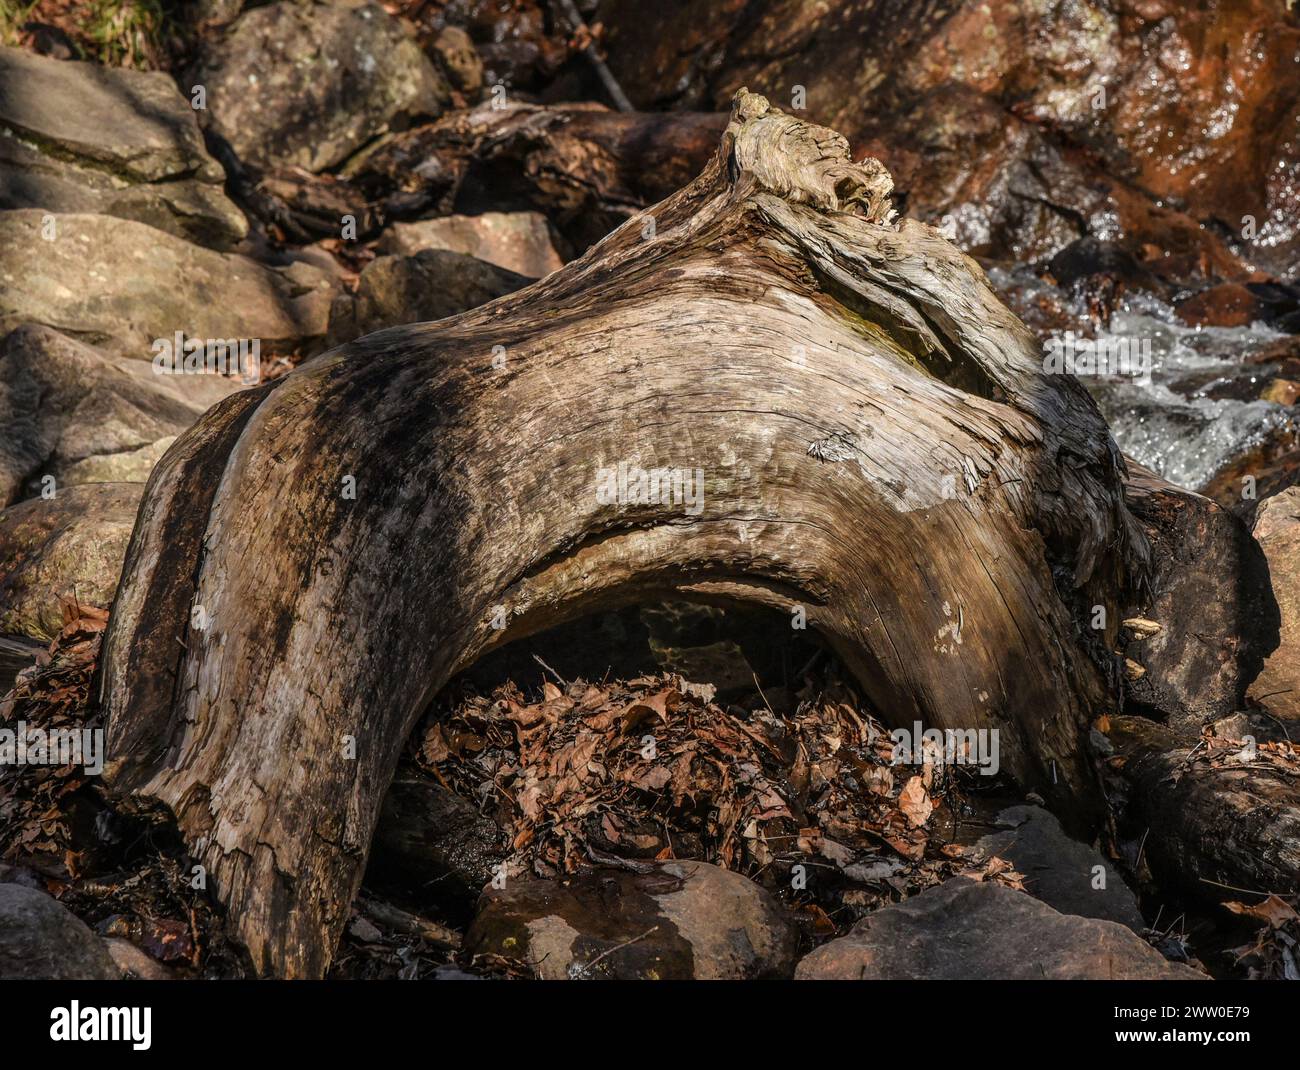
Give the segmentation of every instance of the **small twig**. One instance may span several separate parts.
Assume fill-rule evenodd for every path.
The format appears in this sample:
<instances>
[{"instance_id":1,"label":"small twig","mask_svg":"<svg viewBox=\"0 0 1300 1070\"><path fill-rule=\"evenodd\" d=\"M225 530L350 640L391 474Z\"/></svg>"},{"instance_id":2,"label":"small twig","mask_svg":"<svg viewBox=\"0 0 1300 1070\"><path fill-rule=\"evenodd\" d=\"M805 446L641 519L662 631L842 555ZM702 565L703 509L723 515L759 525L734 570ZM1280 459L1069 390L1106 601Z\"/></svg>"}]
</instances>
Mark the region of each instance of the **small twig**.
<instances>
[{"instance_id":1,"label":"small twig","mask_svg":"<svg viewBox=\"0 0 1300 1070\"><path fill-rule=\"evenodd\" d=\"M605 62L593 42L586 45L583 49L583 53L590 63L618 109L623 112L632 112L636 109L624 92ZM571 26L572 32L591 40L590 30L572 0L557 0L557 4L564 13Z\"/></svg>"},{"instance_id":2,"label":"small twig","mask_svg":"<svg viewBox=\"0 0 1300 1070\"><path fill-rule=\"evenodd\" d=\"M1258 712L1263 716L1274 722L1282 731L1289 744L1292 742L1289 732L1285 724L1275 716L1265 710L1261 709ZM1282 691L1270 693L1270 695L1262 696L1261 700L1272 695L1289 693L1292 689L1286 689Z\"/></svg>"},{"instance_id":3,"label":"small twig","mask_svg":"<svg viewBox=\"0 0 1300 1070\"><path fill-rule=\"evenodd\" d=\"M1136 872L1140 867L1144 851L1145 843L1150 831L1149 825L1146 831L1145 831L1141 841L1138 854L1135 861L1134 868Z\"/></svg>"},{"instance_id":4,"label":"small twig","mask_svg":"<svg viewBox=\"0 0 1300 1070\"><path fill-rule=\"evenodd\" d=\"M1226 889L1253 895L1258 895L1266 898L1277 893L1248 889L1215 881L1208 878L1200 877L1200 881Z\"/></svg>"},{"instance_id":5,"label":"small twig","mask_svg":"<svg viewBox=\"0 0 1300 1070\"><path fill-rule=\"evenodd\" d=\"M553 675L560 683L564 687L568 688L568 682L555 670L536 654L532 654L534 660L542 667Z\"/></svg>"},{"instance_id":6,"label":"small twig","mask_svg":"<svg viewBox=\"0 0 1300 1070\"><path fill-rule=\"evenodd\" d=\"M579 969L584 973L588 972L603 959L613 953L629 946L647 937L657 931L660 926L656 925L645 932L603 952L588 963L579 964Z\"/></svg>"}]
</instances>

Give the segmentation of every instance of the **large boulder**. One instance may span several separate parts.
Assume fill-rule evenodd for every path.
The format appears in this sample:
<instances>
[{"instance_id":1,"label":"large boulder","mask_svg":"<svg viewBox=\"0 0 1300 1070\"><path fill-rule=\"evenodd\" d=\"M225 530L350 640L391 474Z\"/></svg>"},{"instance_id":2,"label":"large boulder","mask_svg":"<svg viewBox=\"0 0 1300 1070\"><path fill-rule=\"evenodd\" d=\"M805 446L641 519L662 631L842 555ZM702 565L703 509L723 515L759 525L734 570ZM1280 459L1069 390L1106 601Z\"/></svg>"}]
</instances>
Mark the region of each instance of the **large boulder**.
<instances>
[{"instance_id":1,"label":"large boulder","mask_svg":"<svg viewBox=\"0 0 1300 1070\"><path fill-rule=\"evenodd\" d=\"M135 220L205 245L228 249L247 235L247 220L224 192L225 172L207 152L194 112L167 74L104 67L95 63L53 60L14 48L0 48L0 209L39 208L61 213L90 213Z\"/></svg>"},{"instance_id":2,"label":"large boulder","mask_svg":"<svg viewBox=\"0 0 1300 1070\"><path fill-rule=\"evenodd\" d=\"M560 881L508 880L504 889L486 889L479 913L466 936L464 947L470 955L489 955L529 964L540 979L738 979L790 977L795 961L797 937L789 918L763 888L743 876L702 862L673 862L641 865L642 872L617 869L585 871Z\"/></svg>"},{"instance_id":3,"label":"large boulder","mask_svg":"<svg viewBox=\"0 0 1300 1070\"><path fill-rule=\"evenodd\" d=\"M526 286L534 280L466 255L435 248L408 257L388 256L377 258L362 271L356 293L340 293L330 311L328 345L332 347L381 329L403 324L434 321L463 312Z\"/></svg>"},{"instance_id":4,"label":"large boulder","mask_svg":"<svg viewBox=\"0 0 1300 1070\"><path fill-rule=\"evenodd\" d=\"M1267 559L1272 591L1280 612L1280 645L1266 660L1261 672L1250 688L1249 694L1277 717L1290 722L1300 722L1300 487L1292 487L1262 502L1256 513L1254 535Z\"/></svg>"},{"instance_id":5,"label":"large boulder","mask_svg":"<svg viewBox=\"0 0 1300 1070\"><path fill-rule=\"evenodd\" d=\"M799 962L795 979L912 980L1200 980L1203 976L1188 967L1171 963L1127 927L1113 922L1062 914L1035 898L1002 885L959 877L865 917L845 936L826 943Z\"/></svg>"},{"instance_id":6,"label":"large boulder","mask_svg":"<svg viewBox=\"0 0 1300 1070\"><path fill-rule=\"evenodd\" d=\"M378 135L401 128L414 119L438 117L450 99L449 85L406 30L376 2L297 3L285 1L247 10L220 35L204 45L192 80L206 88L212 129L227 142L242 161L260 167L299 166L313 172L331 169Z\"/></svg>"},{"instance_id":7,"label":"large boulder","mask_svg":"<svg viewBox=\"0 0 1300 1070\"><path fill-rule=\"evenodd\" d=\"M98 482L142 482L170 443L212 405L243 387L242 379L213 374L158 374L152 364L108 355L46 326L27 324L9 333L0 343L0 465L0 507L42 489L43 476L54 476L55 485Z\"/></svg>"},{"instance_id":8,"label":"large boulder","mask_svg":"<svg viewBox=\"0 0 1300 1070\"><path fill-rule=\"evenodd\" d=\"M111 354L147 361L155 358L154 341L172 340L178 331L188 339L258 339L262 354L311 349L325 334L334 281L327 273L300 260L280 269L269 267L243 256L208 250L141 223L99 215L53 215L32 209L0 212L0 335L24 323L42 323L101 347Z\"/></svg>"},{"instance_id":9,"label":"large boulder","mask_svg":"<svg viewBox=\"0 0 1300 1070\"><path fill-rule=\"evenodd\" d=\"M14 883L0 883L0 980L113 980L121 976L102 941L84 923L44 892Z\"/></svg>"},{"instance_id":10,"label":"large boulder","mask_svg":"<svg viewBox=\"0 0 1300 1070\"><path fill-rule=\"evenodd\" d=\"M1113 921L1140 933L1146 927L1135 897L1114 868L1094 848L1068 837L1056 817L1041 807L1024 805L1007 808L997 815L996 823L1002 830L985 835L972 847L973 860L984 862L996 855L1011 863L1015 870L1025 876L1025 891L1062 913Z\"/></svg>"},{"instance_id":11,"label":"large boulder","mask_svg":"<svg viewBox=\"0 0 1300 1070\"><path fill-rule=\"evenodd\" d=\"M99 483L63 488L51 499L37 498L0 511L0 633L23 635L48 641L58 634L63 624L61 605L63 597L74 597L83 605L108 608L114 598L143 487L141 483Z\"/></svg>"},{"instance_id":12,"label":"large boulder","mask_svg":"<svg viewBox=\"0 0 1300 1070\"><path fill-rule=\"evenodd\" d=\"M475 216L450 216L407 223L395 223L385 231L378 244L379 252L392 255L412 255L427 249L442 249L467 255L524 276L540 278L561 267L563 263L552 243L546 217L537 212L486 212Z\"/></svg>"}]
</instances>

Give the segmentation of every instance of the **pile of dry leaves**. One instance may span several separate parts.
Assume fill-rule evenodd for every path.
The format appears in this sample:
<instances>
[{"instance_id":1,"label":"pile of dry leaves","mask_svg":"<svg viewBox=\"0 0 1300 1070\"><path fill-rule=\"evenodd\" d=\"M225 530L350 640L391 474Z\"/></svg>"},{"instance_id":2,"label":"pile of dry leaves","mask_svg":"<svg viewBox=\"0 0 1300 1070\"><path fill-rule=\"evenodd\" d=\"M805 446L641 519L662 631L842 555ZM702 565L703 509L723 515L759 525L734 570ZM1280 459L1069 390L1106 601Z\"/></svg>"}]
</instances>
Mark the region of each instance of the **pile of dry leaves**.
<instances>
[{"instance_id":1,"label":"pile of dry leaves","mask_svg":"<svg viewBox=\"0 0 1300 1070\"><path fill-rule=\"evenodd\" d=\"M241 957L226 940L221 919L210 905L201 881L196 882L184 848L170 829L117 815L102 796L97 779L76 761L61 765L28 762L0 765L0 860L24 871L103 936L123 937L181 975L202 972L210 976L240 976L246 969ZM102 727L90 692L108 612L69 600L64 603L64 626L59 636L19 676L13 689L0 700L0 728L34 739L57 730L73 732Z\"/></svg>"},{"instance_id":2,"label":"pile of dry leaves","mask_svg":"<svg viewBox=\"0 0 1300 1070\"><path fill-rule=\"evenodd\" d=\"M1249 979L1288 980L1300 980L1300 915L1297 911L1300 897L1292 896L1289 901L1276 895L1269 895L1263 902L1254 905L1232 902L1224 904L1231 912L1264 923L1254 942L1234 950L1238 965L1245 968Z\"/></svg>"},{"instance_id":3,"label":"pile of dry leaves","mask_svg":"<svg viewBox=\"0 0 1300 1070\"><path fill-rule=\"evenodd\" d=\"M15 731L20 723L29 731L76 730L97 727L88 717L89 693L108 613L67 600L63 606L64 629L46 651L39 652L35 664L20 674L12 691L0 700L0 727ZM41 857L44 869L70 877L78 872L78 856L72 849L68 798L87 782L81 765L0 764L0 860L11 862Z\"/></svg>"},{"instance_id":4,"label":"pile of dry leaves","mask_svg":"<svg viewBox=\"0 0 1300 1070\"><path fill-rule=\"evenodd\" d=\"M551 877L609 857L703 860L745 873L772 888L799 902L870 908L961 873L1018 885L1019 877L1000 859L985 867L962 866L962 849L934 834L936 812L951 816L960 805L955 776L943 764L894 765L894 742L845 683L805 686L791 715L779 716L757 694L753 708L715 703L711 686L686 683L679 675L659 675L612 683L548 682L532 703L510 682L488 697L470 692L438 705L413 743L412 760L451 790L474 803L508 832L513 848L507 870Z\"/></svg>"}]
</instances>

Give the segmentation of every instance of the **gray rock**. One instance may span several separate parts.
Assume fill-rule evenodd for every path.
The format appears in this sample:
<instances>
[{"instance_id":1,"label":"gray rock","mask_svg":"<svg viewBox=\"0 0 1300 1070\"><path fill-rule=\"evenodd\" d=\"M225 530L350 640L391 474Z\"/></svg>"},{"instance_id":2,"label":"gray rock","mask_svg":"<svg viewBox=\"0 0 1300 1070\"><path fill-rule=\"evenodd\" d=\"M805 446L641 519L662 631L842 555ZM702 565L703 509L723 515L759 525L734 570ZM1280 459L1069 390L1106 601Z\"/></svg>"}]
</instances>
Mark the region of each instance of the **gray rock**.
<instances>
[{"instance_id":1,"label":"gray rock","mask_svg":"<svg viewBox=\"0 0 1300 1070\"><path fill-rule=\"evenodd\" d=\"M1042 807L1016 806L1002 811L995 820L1008 830L983 836L972 848L973 859L984 862L995 854L1012 863L1017 871L1025 875L1025 891L1062 913L1113 921L1141 933L1145 925L1134 895L1111 865L1096 850L1067 836L1056 817ZM1095 875L1096 866L1102 868L1101 874ZM1099 875L1102 888L1095 887Z\"/></svg>"},{"instance_id":2,"label":"gray rock","mask_svg":"<svg viewBox=\"0 0 1300 1070\"><path fill-rule=\"evenodd\" d=\"M789 977L795 964L797 937L790 920L766 891L745 877L703 862L645 863L645 872L608 869L586 871L560 881L509 881L503 890L488 888L463 946L471 955L492 954L529 963L540 979L736 979Z\"/></svg>"},{"instance_id":3,"label":"gray rock","mask_svg":"<svg viewBox=\"0 0 1300 1070\"><path fill-rule=\"evenodd\" d=\"M227 249L244 238L249 227L242 213L224 193L225 172L207 152L193 109L166 74L105 67L95 63L53 60L14 48L0 48L0 209L40 208L60 213L92 213L134 220L206 245Z\"/></svg>"},{"instance_id":4,"label":"gray rock","mask_svg":"<svg viewBox=\"0 0 1300 1070\"><path fill-rule=\"evenodd\" d=\"M545 216L536 212L487 212L476 216L451 216L408 223L395 223L385 231L377 246L380 252L392 255L412 255L427 249L442 249L464 254L530 278L540 278L564 265L553 245Z\"/></svg>"},{"instance_id":5,"label":"gray rock","mask_svg":"<svg viewBox=\"0 0 1300 1070\"><path fill-rule=\"evenodd\" d=\"M25 323L44 324L101 347L111 354L146 361L153 360L155 339L171 340L179 330L189 339L259 339L263 361L271 353L310 349L324 336L334 284L325 272L300 261L283 268L270 268L246 257L206 249L140 223L99 215L53 215L50 241L44 211L30 209L0 213L0 336Z\"/></svg>"},{"instance_id":6,"label":"gray rock","mask_svg":"<svg viewBox=\"0 0 1300 1070\"><path fill-rule=\"evenodd\" d=\"M526 286L534 280L459 253L442 250L428 250L409 257L390 256L377 258L363 270L355 294L343 293L336 298L330 313L328 346L335 346L381 329L404 324L439 320L465 311Z\"/></svg>"},{"instance_id":7,"label":"gray rock","mask_svg":"<svg viewBox=\"0 0 1300 1070\"><path fill-rule=\"evenodd\" d=\"M119 974L101 940L81 921L46 893L17 884L3 883L0 887L0 980L106 980L118 978Z\"/></svg>"},{"instance_id":8,"label":"gray rock","mask_svg":"<svg viewBox=\"0 0 1300 1070\"><path fill-rule=\"evenodd\" d=\"M33 871L26 868L12 865L5 863L0 863L0 884L18 884L22 886L44 891L43 885L38 877Z\"/></svg>"},{"instance_id":9,"label":"gray rock","mask_svg":"<svg viewBox=\"0 0 1300 1070\"><path fill-rule=\"evenodd\" d=\"M110 607L119 580L143 485L138 483L103 483L63 488L53 499L36 498L0 511L0 631L49 641L62 629L61 596L74 595L83 606Z\"/></svg>"},{"instance_id":10,"label":"gray rock","mask_svg":"<svg viewBox=\"0 0 1300 1070\"><path fill-rule=\"evenodd\" d=\"M0 443L0 507L38 490L41 477L52 474L58 486L96 482L142 482L175 436L193 424L206 409L243 387L241 380L213 374L158 374L149 363L110 356L45 326L23 325L0 340L0 425L5 431Z\"/></svg>"},{"instance_id":11,"label":"gray rock","mask_svg":"<svg viewBox=\"0 0 1300 1070\"><path fill-rule=\"evenodd\" d=\"M299 166L315 173L335 166L375 137L421 117L436 118L449 103L448 84L401 24L376 3L305 3L279 2L245 11L222 35L204 45L192 81L206 86L211 127L227 141L241 160L258 166Z\"/></svg>"},{"instance_id":12,"label":"gray rock","mask_svg":"<svg viewBox=\"0 0 1300 1070\"><path fill-rule=\"evenodd\" d=\"M1030 895L993 883L956 878L863 918L848 935L829 942L799 961L795 979L939 980L1205 979L1189 967L1169 962L1129 929L1113 922L1062 914Z\"/></svg>"}]
</instances>

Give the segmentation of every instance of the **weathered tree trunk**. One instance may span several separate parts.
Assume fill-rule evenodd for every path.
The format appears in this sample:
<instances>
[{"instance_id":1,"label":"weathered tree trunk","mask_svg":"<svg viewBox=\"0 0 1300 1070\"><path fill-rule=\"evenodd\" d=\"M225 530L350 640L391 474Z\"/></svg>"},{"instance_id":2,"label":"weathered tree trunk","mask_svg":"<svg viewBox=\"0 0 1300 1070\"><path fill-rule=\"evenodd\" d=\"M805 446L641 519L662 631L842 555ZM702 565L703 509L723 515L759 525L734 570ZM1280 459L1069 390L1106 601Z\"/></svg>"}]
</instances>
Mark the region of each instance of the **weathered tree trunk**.
<instances>
[{"instance_id":1,"label":"weathered tree trunk","mask_svg":"<svg viewBox=\"0 0 1300 1070\"><path fill-rule=\"evenodd\" d=\"M1033 337L996 299L978 268L927 225L891 222L889 177L875 160L853 165L838 134L785 116L742 90L716 156L696 180L540 283L458 317L378 332L317 358L273 385L228 399L181 439L153 473L135 530L106 645L102 692L110 714L108 783L118 792L172 811L260 972L311 977L325 971L362 872L379 805L408 732L444 682L495 646L599 609L652 597L697 597L759 603L805 614L857 675L870 701L893 723L1000 730L1002 767L1064 808L1085 814L1100 796L1083 741L1090 718L1113 708L1117 692L1106 658L1115 634L1087 640L1090 607L1104 603L1116 621L1145 562L1146 542L1124 506L1120 459L1095 405L1071 376L1045 376ZM703 471L703 503L608 501L600 471L621 465Z\"/></svg>"},{"instance_id":2,"label":"weathered tree trunk","mask_svg":"<svg viewBox=\"0 0 1300 1070\"><path fill-rule=\"evenodd\" d=\"M1114 719L1109 736L1117 751L1126 796L1122 813L1128 831L1141 846L1142 857L1166 888L1176 888L1199 899L1240 900L1243 892L1300 894L1300 769L1293 761L1271 760L1261 755L1247 762L1232 754L1244 750L1244 744L1226 746L1211 755L1203 742L1192 745L1161 725L1136 716Z\"/></svg>"}]
</instances>

